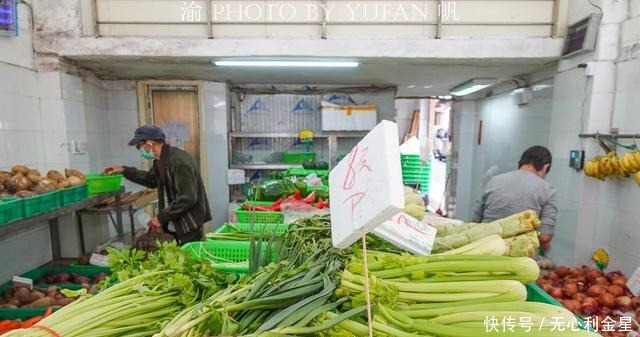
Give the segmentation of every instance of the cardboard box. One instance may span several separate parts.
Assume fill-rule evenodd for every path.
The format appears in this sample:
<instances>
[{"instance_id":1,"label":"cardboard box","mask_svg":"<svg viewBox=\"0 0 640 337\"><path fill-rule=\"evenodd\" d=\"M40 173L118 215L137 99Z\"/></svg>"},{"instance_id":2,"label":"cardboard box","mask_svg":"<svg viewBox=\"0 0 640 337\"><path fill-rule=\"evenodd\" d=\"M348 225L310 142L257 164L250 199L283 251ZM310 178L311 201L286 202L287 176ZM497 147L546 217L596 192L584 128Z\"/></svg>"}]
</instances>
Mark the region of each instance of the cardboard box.
<instances>
[{"instance_id":1,"label":"cardboard box","mask_svg":"<svg viewBox=\"0 0 640 337\"><path fill-rule=\"evenodd\" d=\"M322 130L325 131L368 131L374 128L377 123L377 105L349 106L342 106L323 101L321 102Z\"/></svg>"}]
</instances>

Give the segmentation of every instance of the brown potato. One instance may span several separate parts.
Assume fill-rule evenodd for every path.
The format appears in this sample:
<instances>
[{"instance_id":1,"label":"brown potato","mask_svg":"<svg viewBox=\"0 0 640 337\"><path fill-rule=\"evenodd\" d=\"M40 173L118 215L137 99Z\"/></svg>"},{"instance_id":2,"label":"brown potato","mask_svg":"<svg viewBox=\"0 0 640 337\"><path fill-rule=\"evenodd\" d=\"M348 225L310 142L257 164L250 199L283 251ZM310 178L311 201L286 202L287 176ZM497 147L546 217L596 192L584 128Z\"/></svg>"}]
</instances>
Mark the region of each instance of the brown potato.
<instances>
[{"instance_id":1,"label":"brown potato","mask_svg":"<svg viewBox=\"0 0 640 337\"><path fill-rule=\"evenodd\" d=\"M31 169L24 165L16 165L11 168L12 175L20 174L26 177Z\"/></svg>"},{"instance_id":2,"label":"brown potato","mask_svg":"<svg viewBox=\"0 0 640 337\"><path fill-rule=\"evenodd\" d=\"M22 307L31 308L45 308L53 305L53 300L49 297L43 297L35 301L24 306Z\"/></svg>"},{"instance_id":3,"label":"brown potato","mask_svg":"<svg viewBox=\"0 0 640 337\"><path fill-rule=\"evenodd\" d=\"M62 298L57 300L52 304L55 306L65 306L69 304L70 304L76 300L75 298Z\"/></svg>"},{"instance_id":4,"label":"brown potato","mask_svg":"<svg viewBox=\"0 0 640 337\"><path fill-rule=\"evenodd\" d=\"M37 290L33 290L30 295L29 300L30 303L40 299L41 298L45 297L45 294L41 291Z\"/></svg>"},{"instance_id":5,"label":"brown potato","mask_svg":"<svg viewBox=\"0 0 640 337\"><path fill-rule=\"evenodd\" d=\"M31 292L28 288L20 286L19 287L15 287L14 294L14 299L18 300L21 304L25 304L30 303L30 298Z\"/></svg>"}]
</instances>

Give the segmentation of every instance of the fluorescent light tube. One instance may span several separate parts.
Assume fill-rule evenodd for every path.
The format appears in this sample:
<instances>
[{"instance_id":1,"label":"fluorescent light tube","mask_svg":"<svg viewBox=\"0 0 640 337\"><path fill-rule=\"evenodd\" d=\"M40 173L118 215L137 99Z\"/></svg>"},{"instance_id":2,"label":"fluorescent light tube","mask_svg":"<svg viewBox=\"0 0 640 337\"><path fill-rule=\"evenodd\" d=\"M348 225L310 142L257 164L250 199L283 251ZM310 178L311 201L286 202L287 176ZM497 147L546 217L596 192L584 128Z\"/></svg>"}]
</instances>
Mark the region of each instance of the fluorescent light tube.
<instances>
[{"instance_id":1,"label":"fluorescent light tube","mask_svg":"<svg viewBox=\"0 0 640 337\"><path fill-rule=\"evenodd\" d=\"M346 61L280 61L258 60L231 60L229 61L214 61L215 66L224 66L247 67L352 67L357 67L360 62Z\"/></svg>"},{"instance_id":2,"label":"fluorescent light tube","mask_svg":"<svg viewBox=\"0 0 640 337\"><path fill-rule=\"evenodd\" d=\"M473 79L458 86L457 86L450 90L450 94L457 96L464 96L473 93L491 86L497 83L497 79Z\"/></svg>"}]
</instances>

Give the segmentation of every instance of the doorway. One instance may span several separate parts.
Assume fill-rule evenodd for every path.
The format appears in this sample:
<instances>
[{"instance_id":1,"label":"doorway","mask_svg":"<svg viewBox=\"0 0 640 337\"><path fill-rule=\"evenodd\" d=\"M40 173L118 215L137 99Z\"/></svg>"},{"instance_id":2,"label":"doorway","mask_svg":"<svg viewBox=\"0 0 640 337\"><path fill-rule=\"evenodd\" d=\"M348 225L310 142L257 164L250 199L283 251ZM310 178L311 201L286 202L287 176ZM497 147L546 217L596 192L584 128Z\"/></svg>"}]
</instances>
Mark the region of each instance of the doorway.
<instances>
[{"instance_id":1,"label":"doorway","mask_svg":"<svg viewBox=\"0 0 640 337\"><path fill-rule=\"evenodd\" d=\"M451 158L451 131L450 127L451 115L453 101L442 99L430 99L429 134L430 154L431 160L430 191L430 206L435 210L446 214L447 207L447 196L451 191L449 191L451 174L450 168Z\"/></svg>"},{"instance_id":2,"label":"doorway","mask_svg":"<svg viewBox=\"0 0 640 337\"><path fill-rule=\"evenodd\" d=\"M201 163L200 146L200 129L199 120L198 91L197 86L185 85L187 86L149 86L147 98L148 106L147 121L159 127L164 131L167 138L167 143L184 150L190 154L194 159L199 167Z\"/></svg>"}]
</instances>

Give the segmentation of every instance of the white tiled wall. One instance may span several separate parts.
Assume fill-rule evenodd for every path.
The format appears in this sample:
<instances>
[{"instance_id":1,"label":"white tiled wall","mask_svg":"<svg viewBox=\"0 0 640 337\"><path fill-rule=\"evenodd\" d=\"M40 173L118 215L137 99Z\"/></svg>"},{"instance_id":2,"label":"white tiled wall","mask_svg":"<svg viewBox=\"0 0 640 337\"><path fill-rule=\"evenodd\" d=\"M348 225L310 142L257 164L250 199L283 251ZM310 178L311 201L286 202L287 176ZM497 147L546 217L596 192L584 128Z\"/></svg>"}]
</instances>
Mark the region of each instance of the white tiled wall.
<instances>
[{"instance_id":1,"label":"white tiled wall","mask_svg":"<svg viewBox=\"0 0 640 337\"><path fill-rule=\"evenodd\" d=\"M455 114L461 113L458 131L461 151L458 162L459 172L457 186L457 208L456 219L471 220L473 206L480 195L484 184L494 175L515 169L521 153L527 148L534 145L541 145L546 146L549 135L551 114L552 92L551 88L540 91L534 92L534 99L527 105L521 106L517 105L516 97L509 92L477 101L474 108L472 102L465 102L455 107ZM477 133L479 120L483 121L482 145L477 145ZM553 85L553 81L549 80L541 84ZM461 112L457 111L462 108Z\"/></svg>"},{"instance_id":2,"label":"white tiled wall","mask_svg":"<svg viewBox=\"0 0 640 337\"><path fill-rule=\"evenodd\" d=\"M50 87L41 83L39 74L34 71L34 58L32 53L31 32L28 7L20 3L19 8L21 33L20 37L0 37L0 108L0 169L6 169L18 163L27 164L42 171L46 164L43 129L50 127L43 122L40 98L40 87ZM45 263L51 259L51 247L49 239L49 228L45 222L28 230L0 239L0 256L9 258L0 258L0 282L5 282L12 276L21 273Z\"/></svg>"}]
</instances>

